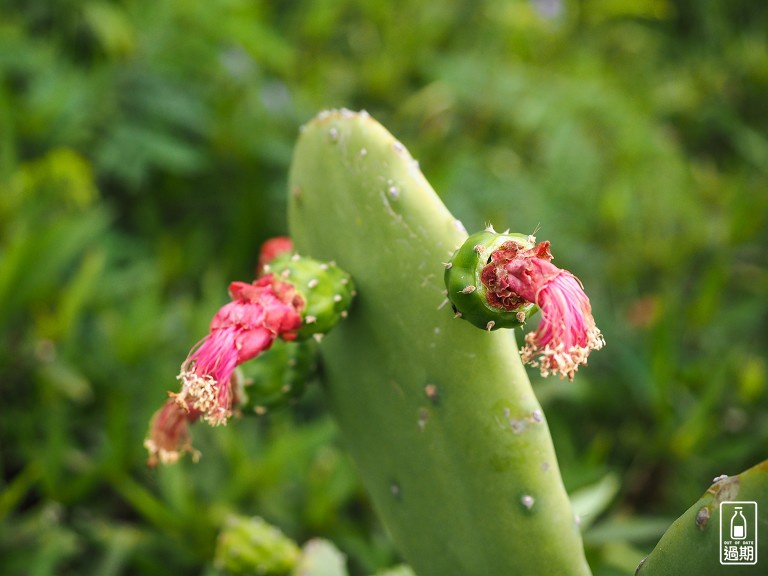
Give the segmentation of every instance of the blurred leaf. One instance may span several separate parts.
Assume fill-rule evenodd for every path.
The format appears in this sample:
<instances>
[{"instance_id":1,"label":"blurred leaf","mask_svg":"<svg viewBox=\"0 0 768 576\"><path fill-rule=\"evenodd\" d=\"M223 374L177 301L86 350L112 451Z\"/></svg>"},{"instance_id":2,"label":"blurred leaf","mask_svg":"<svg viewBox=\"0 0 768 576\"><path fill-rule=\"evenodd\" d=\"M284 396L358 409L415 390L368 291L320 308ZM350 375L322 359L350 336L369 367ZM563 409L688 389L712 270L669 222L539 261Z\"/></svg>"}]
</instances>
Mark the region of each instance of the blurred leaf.
<instances>
[{"instance_id":1,"label":"blurred leaf","mask_svg":"<svg viewBox=\"0 0 768 576\"><path fill-rule=\"evenodd\" d=\"M595 484L582 488L569 494L574 512L580 520L580 526L583 531L592 525L608 508L612 504L620 489L620 483L617 477L613 473L605 476Z\"/></svg>"},{"instance_id":2,"label":"blurred leaf","mask_svg":"<svg viewBox=\"0 0 768 576\"><path fill-rule=\"evenodd\" d=\"M125 12L118 5L95 1L86 3L84 7L84 17L99 40L105 51L116 56L129 56L135 48L135 36L133 28Z\"/></svg>"},{"instance_id":3,"label":"blurred leaf","mask_svg":"<svg viewBox=\"0 0 768 576\"><path fill-rule=\"evenodd\" d=\"M657 518L636 516L631 518L620 517L600 523L590 528L584 535L585 545L594 546L612 542L630 542L639 543L655 541L666 531L672 521L672 518Z\"/></svg>"},{"instance_id":4,"label":"blurred leaf","mask_svg":"<svg viewBox=\"0 0 768 576\"><path fill-rule=\"evenodd\" d=\"M292 576L348 576L345 556L330 542L325 540L313 539L306 543L302 548L302 554L298 563L292 572Z\"/></svg>"},{"instance_id":5,"label":"blurred leaf","mask_svg":"<svg viewBox=\"0 0 768 576\"><path fill-rule=\"evenodd\" d=\"M0 522L3 522L25 497L39 479L41 472L37 463L29 463L23 471L18 474L7 483L4 483L2 491L0 493Z\"/></svg>"}]
</instances>

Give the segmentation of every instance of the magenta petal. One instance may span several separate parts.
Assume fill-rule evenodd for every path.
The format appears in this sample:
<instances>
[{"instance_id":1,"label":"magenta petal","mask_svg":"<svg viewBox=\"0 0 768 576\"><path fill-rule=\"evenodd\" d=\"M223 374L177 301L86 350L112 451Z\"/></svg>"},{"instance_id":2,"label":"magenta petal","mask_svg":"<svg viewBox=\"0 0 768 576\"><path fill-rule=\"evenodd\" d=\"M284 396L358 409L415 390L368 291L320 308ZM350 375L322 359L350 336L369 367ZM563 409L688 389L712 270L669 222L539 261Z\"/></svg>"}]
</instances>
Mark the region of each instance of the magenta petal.
<instances>
[{"instance_id":1,"label":"magenta petal","mask_svg":"<svg viewBox=\"0 0 768 576\"><path fill-rule=\"evenodd\" d=\"M255 357L262 352L270 348L275 338L275 334L263 327L242 332L237 339L238 359L238 364L242 363Z\"/></svg>"},{"instance_id":2,"label":"magenta petal","mask_svg":"<svg viewBox=\"0 0 768 576\"><path fill-rule=\"evenodd\" d=\"M291 340L301 323L295 291L291 284L275 280L272 275L266 275L252 283L234 282L229 286L233 300L222 307L211 321L209 333L189 355L183 364L179 378L183 384L181 392L176 397L176 402L181 406L199 411L203 419L213 425L226 423L232 412L233 392L231 388L231 378L236 366L270 348L275 338L279 336Z\"/></svg>"},{"instance_id":3,"label":"magenta petal","mask_svg":"<svg viewBox=\"0 0 768 576\"><path fill-rule=\"evenodd\" d=\"M541 310L542 316L538 329L525 337L526 345L520 350L523 361L539 367L543 377L556 372L572 380L579 365L585 365L590 351L602 348L604 340L594 321L589 300L577 278L569 272L558 268L552 264L547 242L543 242L528 251L500 249L491 256L491 261L483 272L483 278L489 278L493 281L487 285L499 301L516 296L528 302L535 303Z\"/></svg>"}]
</instances>

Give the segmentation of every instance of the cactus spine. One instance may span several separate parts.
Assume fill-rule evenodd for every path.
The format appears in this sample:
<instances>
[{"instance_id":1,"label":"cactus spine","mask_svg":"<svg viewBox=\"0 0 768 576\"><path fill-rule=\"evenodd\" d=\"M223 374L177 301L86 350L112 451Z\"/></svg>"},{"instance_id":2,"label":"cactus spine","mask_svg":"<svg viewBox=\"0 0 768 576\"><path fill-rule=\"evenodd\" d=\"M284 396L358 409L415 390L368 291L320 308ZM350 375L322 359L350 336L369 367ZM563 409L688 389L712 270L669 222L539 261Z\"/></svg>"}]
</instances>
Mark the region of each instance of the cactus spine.
<instances>
[{"instance_id":1,"label":"cactus spine","mask_svg":"<svg viewBox=\"0 0 768 576\"><path fill-rule=\"evenodd\" d=\"M347 318L322 343L327 395L348 447L374 504L397 546L419 576L486 576L490 574L589 575L576 522L561 480L548 428L519 358L513 333L506 331L485 332L455 320L445 299L442 264L467 237L462 225L445 208L403 146L366 113L325 112L304 127L296 148L290 178L290 229L298 252L322 260L334 260L354 278L359 294Z\"/></svg>"}]
</instances>

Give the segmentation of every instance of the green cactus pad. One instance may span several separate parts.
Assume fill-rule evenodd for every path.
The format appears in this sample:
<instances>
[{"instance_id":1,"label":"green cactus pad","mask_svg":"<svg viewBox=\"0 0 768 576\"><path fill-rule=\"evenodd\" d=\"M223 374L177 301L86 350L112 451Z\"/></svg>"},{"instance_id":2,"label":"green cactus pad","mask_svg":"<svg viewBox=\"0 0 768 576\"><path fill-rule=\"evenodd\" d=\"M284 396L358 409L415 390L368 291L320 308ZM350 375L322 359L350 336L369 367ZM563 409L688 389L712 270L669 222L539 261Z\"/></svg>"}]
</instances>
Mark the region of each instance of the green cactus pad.
<instances>
[{"instance_id":1,"label":"green cactus pad","mask_svg":"<svg viewBox=\"0 0 768 576\"><path fill-rule=\"evenodd\" d=\"M444 277L448 297L457 315L476 326L490 331L502 328L513 328L522 326L529 317L538 310L535 304L528 303L511 310L492 305L487 299L487 288L481 280L482 271L489 261L491 254L508 242L514 242L526 249L532 248L534 244L529 236L518 234L498 234L490 228L470 236L456 251L446 266Z\"/></svg>"},{"instance_id":2,"label":"green cactus pad","mask_svg":"<svg viewBox=\"0 0 768 576\"><path fill-rule=\"evenodd\" d=\"M338 267L333 261L324 262L297 255L282 254L273 259L265 268L265 272L272 272L279 278L290 282L305 302L305 308L301 311L303 323L298 333L299 340L326 333L336 325L342 318L346 316L355 294L355 289L350 275Z\"/></svg>"},{"instance_id":3,"label":"green cactus pad","mask_svg":"<svg viewBox=\"0 0 768 576\"><path fill-rule=\"evenodd\" d=\"M768 563L768 511L768 461L765 461L736 476L725 476L716 480L698 501L673 523L647 558L641 563L636 572L637 576L686 576L690 575L725 576L747 574L752 575L765 574ZM757 545L756 556L757 564L749 565L721 564L721 535L720 504L726 501L744 501L757 503ZM726 536L729 528L726 516L724 525Z\"/></svg>"},{"instance_id":4,"label":"green cactus pad","mask_svg":"<svg viewBox=\"0 0 768 576\"><path fill-rule=\"evenodd\" d=\"M464 228L446 209L404 146L367 114L340 111L323 113L304 127L295 150L290 179L289 229L298 252L321 260L334 260L354 278L359 293L347 320L340 323L321 343L324 389L342 435L377 511L407 563L420 576L480 576L516 574L572 576L589 574L578 528L560 476L550 434L519 357L513 331L483 332L447 313L443 264L467 238Z\"/></svg>"}]
</instances>

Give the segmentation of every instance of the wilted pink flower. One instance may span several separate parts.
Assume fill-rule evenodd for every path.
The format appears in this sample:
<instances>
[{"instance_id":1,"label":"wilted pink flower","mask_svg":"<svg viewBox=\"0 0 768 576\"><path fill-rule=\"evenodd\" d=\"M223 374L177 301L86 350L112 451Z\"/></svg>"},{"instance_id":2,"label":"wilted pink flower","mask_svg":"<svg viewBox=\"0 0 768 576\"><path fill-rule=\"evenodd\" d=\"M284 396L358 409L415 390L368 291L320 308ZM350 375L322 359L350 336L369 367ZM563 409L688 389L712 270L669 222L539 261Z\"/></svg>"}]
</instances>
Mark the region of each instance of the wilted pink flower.
<instances>
[{"instance_id":1,"label":"wilted pink flower","mask_svg":"<svg viewBox=\"0 0 768 576\"><path fill-rule=\"evenodd\" d=\"M209 333L190 353L182 365L178 378L182 381L182 391L172 396L179 406L190 412L198 412L203 419L213 425L224 424L232 414L233 394L231 379L235 367L269 349L278 336L286 340L293 340L301 323L300 312L304 304L292 285L275 279L271 273L251 283L233 282L229 289L232 301L221 308L211 321Z\"/></svg>"},{"instance_id":2,"label":"wilted pink flower","mask_svg":"<svg viewBox=\"0 0 768 576\"><path fill-rule=\"evenodd\" d=\"M199 411L182 407L174 399L169 399L164 404L154 415L151 422L148 436L143 444L149 453L147 464L149 468L154 468L158 463L167 464L176 463L183 453L191 453L194 459L199 458L199 453L193 449L189 432L189 425L197 420L201 416Z\"/></svg>"},{"instance_id":3,"label":"wilted pink flower","mask_svg":"<svg viewBox=\"0 0 768 576\"><path fill-rule=\"evenodd\" d=\"M481 279L488 289L488 299L491 304L511 309L520 305L522 301L534 303L541 309L542 317L538 329L525 336L526 345L520 350L523 362L539 367L543 376L557 373L572 380L579 365L586 365L589 352L602 348L604 340L593 318L590 303L578 279L570 272L558 268L550 262L552 256L549 250L549 242L543 242L530 249L523 249L515 242L508 242L492 254L490 262L483 270Z\"/></svg>"}]
</instances>

